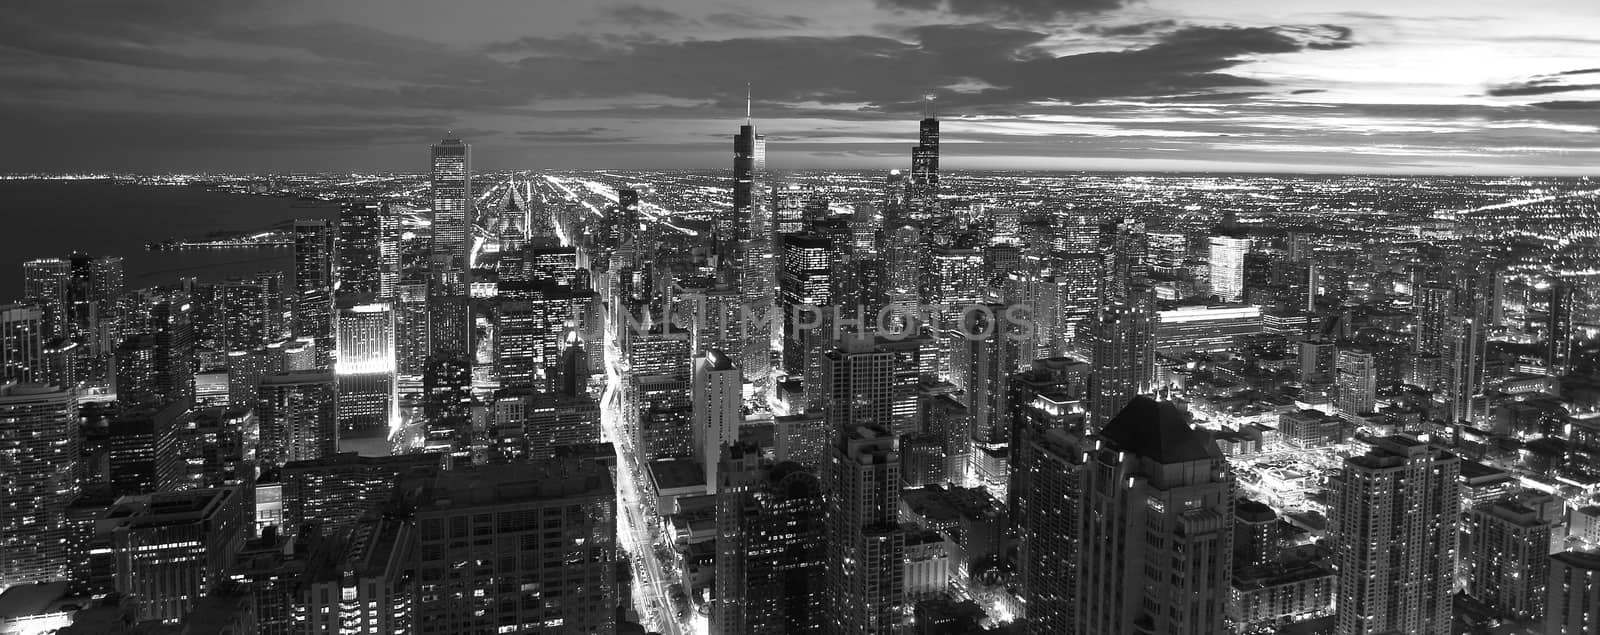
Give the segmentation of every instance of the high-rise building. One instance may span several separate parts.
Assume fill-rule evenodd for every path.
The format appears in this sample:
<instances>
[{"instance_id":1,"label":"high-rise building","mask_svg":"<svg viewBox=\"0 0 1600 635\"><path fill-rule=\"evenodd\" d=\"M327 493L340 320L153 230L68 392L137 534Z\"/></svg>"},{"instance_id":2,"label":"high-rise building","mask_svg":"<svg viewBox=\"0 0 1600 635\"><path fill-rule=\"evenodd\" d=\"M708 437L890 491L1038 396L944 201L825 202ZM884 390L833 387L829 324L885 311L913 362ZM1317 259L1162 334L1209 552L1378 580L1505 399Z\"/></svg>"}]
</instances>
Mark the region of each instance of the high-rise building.
<instances>
[{"instance_id":1,"label":"high-rise building","mask_svg":"<svg viewBox=\"0 0 1600 635\"><path fill-rule=\"evenodd\" d=\"M386 299L393 296L399 273L398 219L390 212L387 204L378 201L362 200L342 202L338 218L336 239L337 264L336 268L337 290L340 295L371 295Z\"/></svg>"},{"instance_id":2,"label":"high-rise building","mask_svg":"<svg viewBox=\"0 0 1600 635\"><path fill-rule=\"evenodd\" d=\"M1138 396L1090 439L1097 449L1089 453L1081 511L1079 589L1074 606L1079 633L1186 633L1196 635L1223 632L1232 566L1234 479L1214 439L1205 431L1192 427L1173 404Z\"/></svg>"},{"instance_id":3,"label":"high-rise building","mask_svg":"<svg viewBox=\"0 0 1600 635\"><path fill-rule=\"evenodd\" d=\"M298 337L311 337L316 352L318 368L331 367L334 348L334 231L324 219L294 221L295 292L294 297L294 332Z\"/></svg>"},{"instance_id":4,"label":"high-rise building","mask_svg":"<svg viewBox=\"0 0 1600 635\"><path fill-rule=\"evenodd\" d=\"M822 360L822 372L815 382L818 390L807 395L812 407L824 413L830 429L839 430L854 425L873 425L897 432L894 419L896 358L893 352L876 347L872 338L847 336L839 341L839 345L826 353Z\"/></svg>"},{"instance_id":5,"label":"high-rise building","mask_svg":"<svg viewBox=\"0 0 1600 635\"><path fill-rule=\"evenodd\" d=\"M333 535L317 541L307 551L305 569L297 579L298 594L292 598L294 617L302 632L401 635L413 633L415 581L411 573L410 561L415 551L416 526L404 519L384 514L364 519L346 534Z\"/></svg>"},{"instance_id":6,"label":"high-rise building","mask_svg":"<svg viewBox=\"0 0 1600 635\"><path fill-rule=\"evenodd\" d=\"M1337 388L1338 406L1341 414L1348 418L1354 418L1374 412L1376 407L1377 365L1375 357L1372 352L1346 349L1336 351L1335 380Z\"/></svg>"},{"instance_id":7,"label":"high-rise building","mask_svg":"<svg viewBox=\"0 0 1600 635\"><path fill-rule=\"evenodd\" d=\"M1460 510L1459 478L1460 460L1450 453L1409 437L1392 436L1376 440L1366 454L1345 459L1341 473L1329 481L1334 500L1328 530L1338 571L1336 632L1340 635L1380 634L1397 632L1439 635L1450 633Z\"/></svg>"},{"instance_id":8,"label":"high-rise building","mask_svg":"<svg viewBox=\"0 0 1600 635\"><path fill-rule=\"evenodd\" d=\"M11 304L0 306L0 382L35 382L43 379L45 363L44 348L44 314L38 306Z\"/></svg>"},{"instance_id":9,"label":"high-rise building","mask_svg":"<svg viewBox=\"0 0 1600 635\"><path fill-rule=\"evenodd\" d=\"M1569 280L1559 279L1549 285L1548 294L1546 337L1546 366L1550 375L1559 377L1567 372L1572 362L1574 330L1574 314L1575 287Z\"/></svg>"},{"instance_id":10,"label":"high-rise building","mask_svg":"<svg viewBox=\"0 0 1600 635\"><path fill-rule=\"evenodd\" d=\"M770 466L760 464L759 448L737 444L725 447L720 462L717 496L716 577L710 625L713 635L773 635L820 631L824 620L822 573L825 550L823 500L820 484L813 470L789 461Z\"/></svg>"},{"instance_id":11,"label":"high-rise building","mask_svg":"<svg viewBox=\"0 0 1600 635\"><path fill-rule=\"evenodd\" d=\"M825 573L826 599L824 617L827 621L825 632L839 634L887 634L897 632L904 612L905 594L903 563L906 539L905 530L897 523L900 494L900 461L895 437L882 427L855 426L836 432L838 439L831 452L827 480L826 540L827 552Z\"/></svg>"},{"instance_id":12,"label":"high-rise building","mask_svg":"<svg viewBox=\"0 0 1600 635\"><path fill-rule=\"evenodd\" d=\"M783 370L791 377L814 376L820 373L820 366L811 369L811 362L821 360L807 355L814 347L820 355L822 342L829 338L827 319L832 304L834 248L831 240L825 236L795 234L783 236L782 267L780 278L780 307L783 323Z\"/></svg>"},{"instance_id":13,"label":"high-rise building","mask_svg":"<svg viewBox=\"0 0 1600 635\"><path fill-rule=\"evenodd\" d=\"M1224 302L1233 303L1242 301L1244 297L1245 256L1249 252L1250 240L1241 234L1224 234L1209 237L1209 277L1212 294Z\"/></svg>"},{"instance_id":14,"label":"high-rise building","mask_svg":"<svg viewBox=\"0 0 1600 635\"><path fill-rule=\"evenodd\" d=\"M221 586L234 553L238 551L246 534L243 494L237 487L123 497L97 523L97 531L109 545L114 558L115 589L131 604L133 620L175 623L185 617L199 600Z\"/></svg>"},{"instance_id":15,"label":"high-rise building","mask_svg":"<svg viewBox=\"0 0 1600 635\"><path fill-rule=\"evenodd\" d=\"M43 314L43 331L47 338L68 336L73 333L69 326L70 318L71 262L60 258L46 258L26 261L23 265L24 282L23 300L39 307Z\"/></svg>"},{"instance_id":16,"label":"high-rise building","mask_svg":"<svg viewBox=\"0 0 1600 635\"><path fill-rule=\"evenodd\" d=\"M696 456L705 468L708 486L714 487L717 481L715 470L724 446L738 442L739 428L743 420L741 375L732 358L722 351L713 349L693 360L691 395L694 443L697 450Z\"/></svg>"},{"instance_id":17,"label":"high-rise building","mask_svg":"<svg viewBox=\"0 0 1600 635\"><path fill-rule=\"evenodd\" d=\"M283 465L279 473L283 497L283 523L278 532L281 536L298 536L307 525L312 525L325 536L339 535L354 527L363 516L389 501L401 477L408 474L435 475L441 468L442 456L433 453L411 454L382 457L364 457L352 452L346 452L311 460L289 462Z\"/></svg>"},{"instance_id":18,"label":"high-rise building","mask_svg":"<svg viewBox=\"0 0 1600 635\"><path fill-rule=\"evenodd\" d=\"M269 332L270 314L266 290L259 280L248 280L232 279L215 286L221 325L218 350L228 352L252 351L262 348L275 339L276 333Z\"/></svg>"},{"instance_id":19,"label":"high-rise building","mask_svg":"<svg viewBox=\"0 0 1600 635\"><path fill-rule=\"evenodd\" d=\"M334 370L338 378L338 419L342 430L385 429L398 417L396 346L396 322L392 304L385 302L365 302L350 295L339 303L337 322L337 360Z\"/></svg>"},{"instance_id":20,"label":"high-rise building","mask_svg":"<svg viewBox=\"0 0 1600 635\"><path fill-rule=\"evenodd\" d=\"M1081 579L1078 570L1083 494L1083 468L1087 456L1079 440L1060 428L1044 431L1029 430L1020 441L1022 458L1014 469L1018 515L1018 555L1022 593L1027 609L1027 632L1039 635L1073 633L1077 627L1076 600Z\"/></svg>"},{"instance_id":21,"label":"high-rise building","mask_svg":"<svg viewBox=\"0 0 1600 635\"><path fill-rule=\"evenodd\" d=\"M720 240L732 245L741 240L750 240L758 237L751 231L756 228L752 223L756 210L765 170L766 141L764 135L759 134L750 117L749 100L747 96L747 120L734 138L734 167L733 207L729 216L719 219L716 229Z\"/></svg>"},{"instance_id":22,"label":"high-rise building","mask_svg":"<svg viewBox=\"0 0 1600 635\"><path fill-rule=\"evenodd\" d=\"M1466 581L1464 591L1502 618L1517 620L1535 619L1544 614L1550 565L1552 527L1548 516L1553 515L1564 521L1564 505L1550 494L1521 499L1507 498L1468 510L1462 517L1460 547L1461 574Z\"/></svg>"},{"instance_id":23,"label":"high-rise building","mask_svg":"<svg viewBox=\"0 0 1600 635\"><path fill-rule=\"evenodd\" d=\"M262 377L260 381L258 410L261 436L260 456L263 465L281 465L287 462L319 459L336 453L339 440L337 376L331 371L301 370Z\"/></svg>"},{"instance_id":24,"label":"high-rise building","mask_svg":"<svg viewBox=\"0 0 1600 635\"><path fill-rule=\"evenodd\" d=\"M1549 581L1545 605L1544 633L1551 635L1594 635L1600 632L1600 622L1594 618L1600 611L1600 553L1580 551L1564 551L1550 556Z\"/></svg>"},{"instance_id":25,"label":"high-rise building","mask_svg":"<svg viewBox=\"0 0 1600 635\"><path fill-rule=\"evenodd\" d=\"M79 421L76 398L70 390L37 384L0 383L0 450L4 468L0 473L0 560L0 588L28 584L66 581L72 573L72 529L67 520L67 510L79 492Z\"/></svg>"},{"instance_id":26,"label":"high-rise building","mask_svg":"<svg viewBox=\"0 0 1600 635\"><path fill-rule=\"evenodd\" d=\"M470 146L459 139L446 139L431 147L432 240L431 246L434 280L439 285L432 295L466 295L469 284L468 277L470 265L468 261L474 214L474 199L471 186Z\"/></svg>"},{"instance_id":27,"label":"high-rise building","mask_svg":"<svg viewBox=\"0 0 1600 635\"><path fill-rule=\"evenodd\" d=\"M598 461L563 460L522 465L488 465L472 471L443 473L425 483L416 494L417 549L414 558L417 580L416 633L490 632L510 625L515 632L607 633L615 631L618 590L616 580L616 493L607 467Z\"/></svg>"},{"instance_id":28,"label":"high-rise building","mask_svg":"<svg viewBox=\"0 0 1600 635\"><path fill-rule=\"evenodd\" d=\"M1095 426L1104 425L1136 396L1148 392L1152 387L1154 376L1154 297L1148 286L1136 286L1128 292L1128 303L1115 303L1102 311L1093 327L1091 357L1094 372L1091 376L1090 423Z\"/></svg>"},{"instance_id":29,"label":"high-rise building","mask_svg":"<svg viewBox=\"0 0 1600 635\"><path fill-rule=\"evenodd\" d=\"M396 343L397 367L400 374L415 377L423 373L428 357L432 354L431 333L427 287L426 282L408 278L397 285L396 302L396 323L397 332Z\"/></svg>"}]
</instances>

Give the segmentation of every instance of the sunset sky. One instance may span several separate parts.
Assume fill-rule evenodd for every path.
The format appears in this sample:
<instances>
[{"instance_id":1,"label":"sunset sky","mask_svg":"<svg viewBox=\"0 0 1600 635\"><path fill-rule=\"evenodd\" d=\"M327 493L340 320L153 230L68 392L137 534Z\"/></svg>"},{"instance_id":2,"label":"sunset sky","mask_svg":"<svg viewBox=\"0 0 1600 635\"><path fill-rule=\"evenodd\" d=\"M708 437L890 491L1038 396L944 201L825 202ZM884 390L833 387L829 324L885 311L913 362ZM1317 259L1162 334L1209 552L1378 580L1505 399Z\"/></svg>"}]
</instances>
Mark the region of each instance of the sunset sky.
<instances>
[{"instance_id":1,"label":"sunset sky","mask_svg":"<svg viewBox=\"0 0 1600 635\"><path fill-rule=\"evenodd\" d=\"M582 0L311 0L20 1L0 17L0 124L12 150L0 157L0 172L94 170L424 170L427 145L450 132L473 143L477 168L727 168L732 135L743 120L746 83L753 85L757 125L768 137L770 167L783 169L903 167L928 95L944 123L944 166L954 169L1156 170L1590 175L1600 161L1600 0L940 0L684 0L638 3Z\"/></svg>"}]
</instances>

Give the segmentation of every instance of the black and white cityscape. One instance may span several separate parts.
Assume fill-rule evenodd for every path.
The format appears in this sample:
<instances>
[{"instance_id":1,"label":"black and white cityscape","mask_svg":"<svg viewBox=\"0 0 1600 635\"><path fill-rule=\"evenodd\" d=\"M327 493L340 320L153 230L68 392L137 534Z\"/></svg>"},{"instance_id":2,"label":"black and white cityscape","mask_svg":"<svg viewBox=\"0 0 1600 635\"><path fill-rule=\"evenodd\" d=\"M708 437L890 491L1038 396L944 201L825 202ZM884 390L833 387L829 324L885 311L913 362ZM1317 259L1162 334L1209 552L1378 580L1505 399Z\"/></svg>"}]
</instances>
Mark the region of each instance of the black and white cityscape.
<instances>
[{"instance_id":1,"label":"black and white cityscape","mask_svg":"<svg viewBox=\"0 0 1600 635\"><path fill-rule=\"evenodd\" d=\"M0 59L13 152L0 160L0 631L0 635L471 634L1189 635L1600 634L1600 182L1589 176L1600 135L1598 70L1600 9L1580 3L1549 14L1474 1L1428 9L1362 0L1314 11L1249 0L1218 0L1212 14L1166 0L829 0L811 4L709 2L421 6L315 7L73 2L17 8ZM517 33L533 34L466 46L462 32ZM1523 51L1515 74L1491 43Z\"/></svg>"}]
</instances>

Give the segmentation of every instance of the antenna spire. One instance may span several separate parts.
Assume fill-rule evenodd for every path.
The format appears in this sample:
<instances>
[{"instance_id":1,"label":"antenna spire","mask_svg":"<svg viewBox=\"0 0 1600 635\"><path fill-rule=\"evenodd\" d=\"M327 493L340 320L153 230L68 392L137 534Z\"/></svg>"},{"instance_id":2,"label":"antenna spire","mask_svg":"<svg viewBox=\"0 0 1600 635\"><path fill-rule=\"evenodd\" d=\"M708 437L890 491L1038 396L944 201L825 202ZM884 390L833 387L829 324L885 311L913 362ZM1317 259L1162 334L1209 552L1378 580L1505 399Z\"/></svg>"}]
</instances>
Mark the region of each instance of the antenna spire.
<instances>
[{"instance_id":1,"label":"antenna spire","mask_svg":"<svg viewBox=\"0 0 1600 635\"><path fill-rule=\"evenodd\" d=\"M747 125L751 125L752 120L752 116L751 114L752 110L751 106L752 102L751 91L751 84L747 82L747 94L746 105Z\"/></svg>"}]
</instances>

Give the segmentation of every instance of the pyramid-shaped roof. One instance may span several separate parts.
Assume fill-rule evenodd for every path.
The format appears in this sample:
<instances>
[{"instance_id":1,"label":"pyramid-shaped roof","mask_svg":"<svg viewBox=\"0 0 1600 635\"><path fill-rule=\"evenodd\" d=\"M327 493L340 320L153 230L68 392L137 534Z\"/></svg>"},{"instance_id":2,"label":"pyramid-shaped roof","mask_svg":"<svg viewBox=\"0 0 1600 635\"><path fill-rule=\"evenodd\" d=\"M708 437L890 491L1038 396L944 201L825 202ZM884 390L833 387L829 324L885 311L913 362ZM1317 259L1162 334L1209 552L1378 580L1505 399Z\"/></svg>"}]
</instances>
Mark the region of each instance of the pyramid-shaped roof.
<instances>
[{"instance_id":1,"label":"pyramid-shaped roof","mask_svg":"<svg viewBox=\"0 0 1600 635\"><path fill-rule=\"evenodd\" d=\"M1221 457L1220 451L1211 436L1204 431L1190 426L1185 415L1170 402L1158 402L1146 396L1137 396L1125 408L1103 427L1100 433L1114 448L1152 459L1161 464L1169 464L1208 460Z\"/></svg>"}]
</instances>

